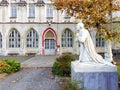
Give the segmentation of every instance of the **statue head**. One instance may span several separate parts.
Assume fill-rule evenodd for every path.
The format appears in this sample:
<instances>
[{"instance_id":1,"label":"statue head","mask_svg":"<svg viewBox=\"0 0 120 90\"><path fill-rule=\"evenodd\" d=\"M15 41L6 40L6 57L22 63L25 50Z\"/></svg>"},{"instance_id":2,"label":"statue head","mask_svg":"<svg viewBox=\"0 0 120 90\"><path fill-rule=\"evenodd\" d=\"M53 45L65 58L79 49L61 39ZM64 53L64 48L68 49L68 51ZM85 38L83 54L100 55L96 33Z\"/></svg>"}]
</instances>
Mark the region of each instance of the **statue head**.
<instances>
[{"instance_id":1,"label":"statue head","mask_svg":"<svg viewBox=\"0 0 120 90\"><path fill-rule=\"evenodd\" d=\"M77 25L77 30L83 29L84 27L84 23L83 25L82 20L80 20L80 21Z\"/></svg>"}]
</instances>

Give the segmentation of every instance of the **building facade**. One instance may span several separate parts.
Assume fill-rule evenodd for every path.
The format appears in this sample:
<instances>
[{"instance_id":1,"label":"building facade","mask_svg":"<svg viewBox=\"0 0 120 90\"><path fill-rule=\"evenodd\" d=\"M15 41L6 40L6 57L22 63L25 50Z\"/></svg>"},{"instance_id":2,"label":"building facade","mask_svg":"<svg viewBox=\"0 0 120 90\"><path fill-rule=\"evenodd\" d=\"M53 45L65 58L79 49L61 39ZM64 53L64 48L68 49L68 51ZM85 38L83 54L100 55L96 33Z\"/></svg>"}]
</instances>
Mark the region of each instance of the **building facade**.
<instances>
[{"instance_id":1,"label":"building facade","mask_svg":"<svg viewBox=\"0 0 120 90\"><path fill-rule=\"evenodd\" d=\"M43 0L45 1L39 0L7 0L0 0L0 47L0 55L10 55L14 54L23 55L31 54L44 55L53 55L57 54L68 53L79 54L79 43L76 43L74 39L76 37L75 36L74 32L76 28L76 24L74 23L74 19L73 17L69 17L65 12L60 12L62 11L55 10L53 4L48 0ZM91 30L90 34L96 47L97 52L104 52L104 41L96 32Z\"/></svg>"}]
</instances>

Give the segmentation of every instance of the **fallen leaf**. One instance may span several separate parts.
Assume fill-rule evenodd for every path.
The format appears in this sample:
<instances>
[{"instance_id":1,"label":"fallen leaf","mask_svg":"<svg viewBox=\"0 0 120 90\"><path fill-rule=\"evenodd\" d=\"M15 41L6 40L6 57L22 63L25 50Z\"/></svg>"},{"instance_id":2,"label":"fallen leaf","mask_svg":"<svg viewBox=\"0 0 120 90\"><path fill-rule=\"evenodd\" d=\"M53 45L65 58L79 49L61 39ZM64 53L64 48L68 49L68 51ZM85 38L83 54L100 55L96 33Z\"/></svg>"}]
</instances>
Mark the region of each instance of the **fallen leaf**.
<instances>
[{"instance_id":1,"label":"fallen leaf","mask_svg":"<svg viewBox=\"0 0 120 90\"><path fill-rule=\"evenodd\" d=\"M10 81L14 83L15 81L16 83L16 80L12 80L14 81Z\"/></svg>"}]
</instances>

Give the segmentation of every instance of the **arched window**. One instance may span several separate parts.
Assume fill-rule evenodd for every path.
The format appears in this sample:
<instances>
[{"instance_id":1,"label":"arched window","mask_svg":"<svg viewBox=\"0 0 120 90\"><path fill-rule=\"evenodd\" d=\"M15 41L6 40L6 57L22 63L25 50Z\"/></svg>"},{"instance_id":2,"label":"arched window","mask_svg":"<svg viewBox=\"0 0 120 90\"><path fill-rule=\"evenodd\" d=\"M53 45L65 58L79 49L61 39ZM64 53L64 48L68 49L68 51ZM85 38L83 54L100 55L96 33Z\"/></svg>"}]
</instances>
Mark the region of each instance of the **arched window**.
<instances>
[{"instance_id":1,"label":"arched window","mask_svg":"<svg viewBox=\"0 0 120 90\"><path fill-rule=\"evenodd\" d=\"M0 48L2 48L2 36L0 32Z\"/></svg>"},{"instance_id":2,"label":"arched window","mask_svg":"<svg viewBox=\"0 0 120 90\"><path fill-rule=\"evenodd\" d=\"M72 47L73 45L73 37L72 32L68 29L67 29L63 32L62 37L62 41L61 41L62 43L62 47Z\"/></svg>"},{"instance_id":3,"label":"arched window","mask_svg":"<svg viewBox=\"0 0 120 90\"><path fill-rule=\"evenodd\" d=\"M26 40L27 44L26 47L36 47L34 48L38 47L38 35L36 31L34 30L30 30L27 35L27 39Z\"/></svg>"},{"instance_id":4,"label":"arched window","mask_svg":"<svg viewBox=\"0 0 120 90\"><path fill-rule=\"evenodd\" d=\"M105 42L103 38L102 38L100 34L97 33L96 36L96 47L104 47Z\"/></svg>"},{"instance_id":5,"label":"arched window","mask_svg":"<svg viewBox=\"0 0 120 90\"><path fill-rule=\"evenodd\" d=\"M9 35L9 47L12 48L19 48L20 46L20 35L18 31L16 30L12 30Z\"/></svg>"}]
</instances>

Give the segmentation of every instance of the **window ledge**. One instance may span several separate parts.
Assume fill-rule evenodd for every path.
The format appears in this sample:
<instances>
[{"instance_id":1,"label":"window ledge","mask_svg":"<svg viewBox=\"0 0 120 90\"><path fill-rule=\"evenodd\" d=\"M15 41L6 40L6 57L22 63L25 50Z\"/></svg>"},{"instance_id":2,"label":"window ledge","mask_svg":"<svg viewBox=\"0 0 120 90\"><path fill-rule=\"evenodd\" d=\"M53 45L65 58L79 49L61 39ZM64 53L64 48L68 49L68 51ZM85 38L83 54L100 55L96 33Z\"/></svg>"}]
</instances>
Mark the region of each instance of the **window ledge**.
<instances>
[{"instance_id":1,"label":"window ledge","mask_svg":"<svg viewBox=\"0 0 120 90\"><path fill-rule=\"evenodd\" d=\"M63 17L66 19L70 19L72 17L67 16Z\"/></svg>"},{"instance_id":2,"label":"window ledge","mask_svg":"<svg viewBox=\"0 0 120 90\"><path fill-rule=\"evenodd\" d=\"M36 17L27 17L30 19L34 19Z\"/></svg>"},{"instance_id":3,"label":"window ledge","mask_svg":"<svg viewBox=\"0 0 120 90\"><path fill-rule=\"evenodd\" d=\"M53 19L53 17L45 17L48 19Z\"/></svg>"},{"instance_id":4,"label":"window ledge","mask_svg":"<svg viewBox=\"0 0 120 90\"><path fill-rule=\"evenodd\" d=\"M10 19L16 19L18 17L10 17Z\"/></svg>"}]
</instances>

